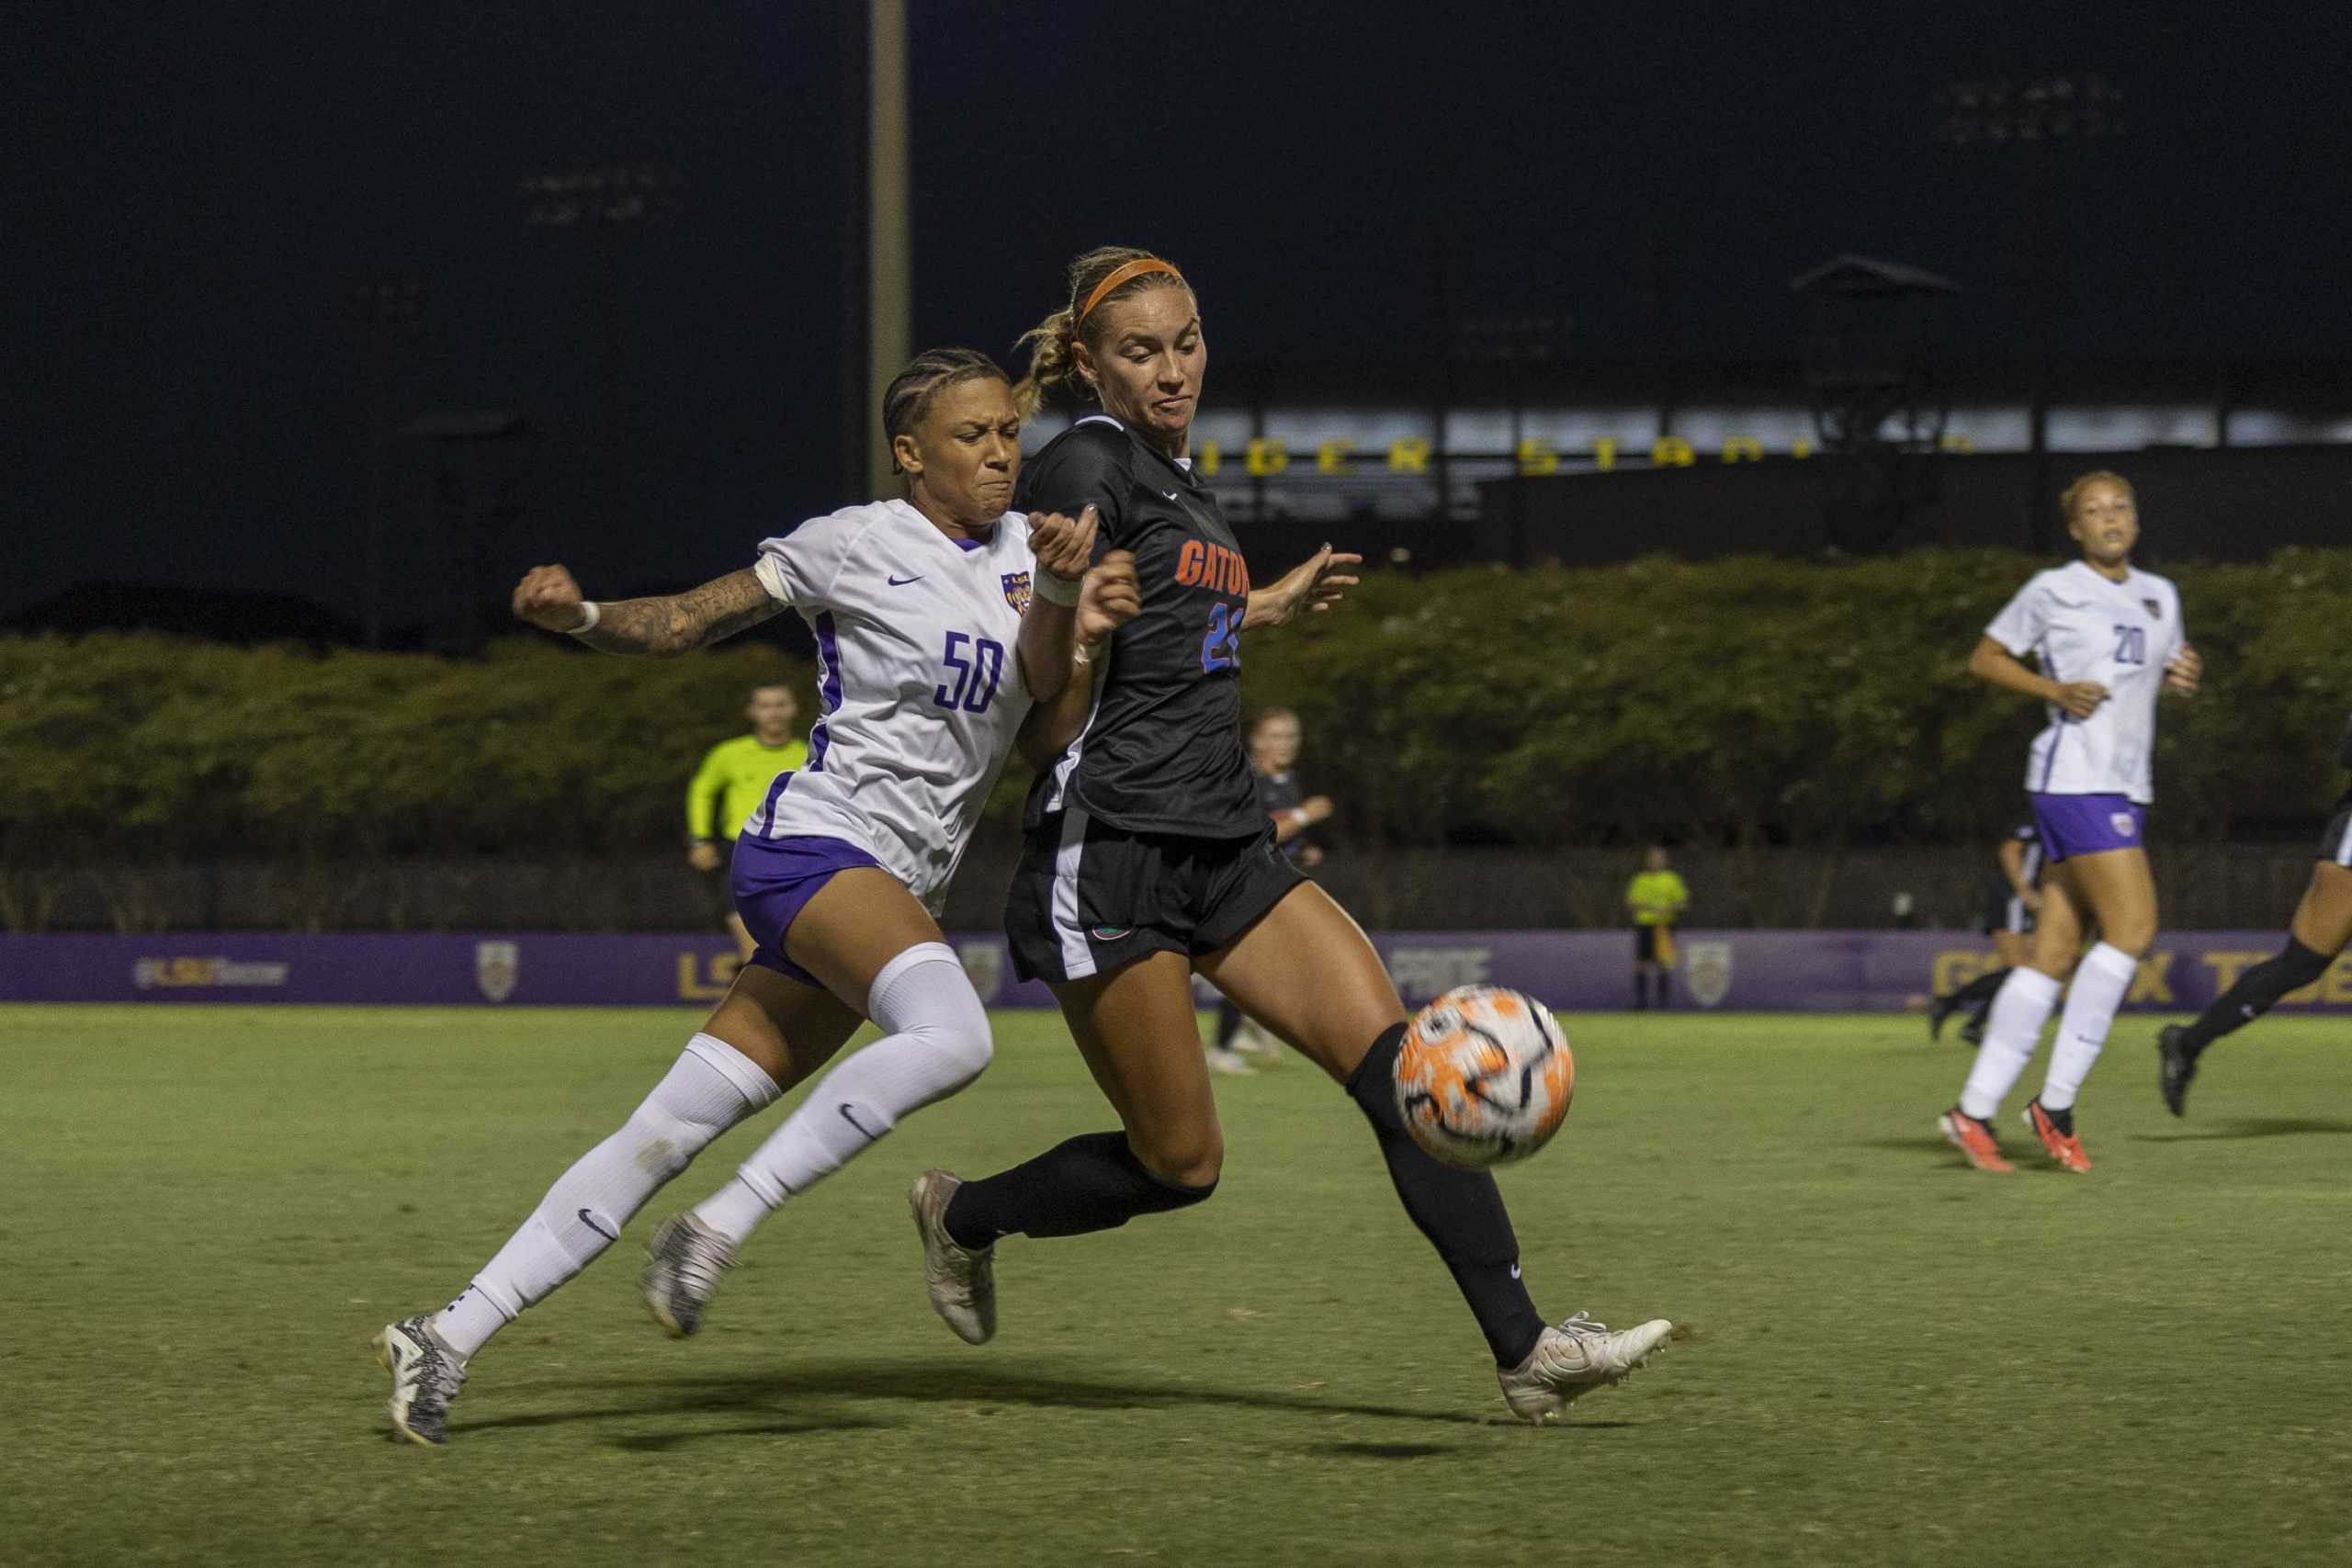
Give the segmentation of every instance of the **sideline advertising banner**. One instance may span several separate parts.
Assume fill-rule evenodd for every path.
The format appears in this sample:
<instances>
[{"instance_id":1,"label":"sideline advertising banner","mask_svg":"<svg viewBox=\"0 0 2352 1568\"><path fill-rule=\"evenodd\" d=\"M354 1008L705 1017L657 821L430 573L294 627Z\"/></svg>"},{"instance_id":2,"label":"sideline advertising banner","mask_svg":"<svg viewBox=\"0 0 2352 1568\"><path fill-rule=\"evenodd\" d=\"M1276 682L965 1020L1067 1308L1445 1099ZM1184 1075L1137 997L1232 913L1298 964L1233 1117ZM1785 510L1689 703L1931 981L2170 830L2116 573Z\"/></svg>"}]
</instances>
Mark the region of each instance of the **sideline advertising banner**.
<instances>
[{"instance_id":1,"label":"sideline advertising banner","mask_svg":"<svg viewBox=\"0 0 2352 1568\"><path fill-rule=\"evenodd\" d=\"M0 1002L192 1002L350 1004L705 1006L722 997L738 964L731 942L705 933L592 935L523 932L289 935L253 932L147 935L77 934L0 937ZM1911 1010L1994 966L1990 946L1963 931L1691 931L1679 933L1674 1005L1702 1010L1837 1011ZM1505 931L1390 932L1374 938L1407 1001L1419 1004L1454 986L1488 981L1523 990L1562 1011L1623 1008L1630 997L1634 938L1625 931ZM2195 1011L2284 943L2276 931L2167 934L2143 963L2126 1006L2142 1010ZM1049 1007L1046 987L1014 979L1001 934L961 932L949 936L986 1003L999 1007ZM2318 982L2280 1003L2289 1010L2352 1011L2352 954L2345 955Z\"/></svg>"}]
</instances>

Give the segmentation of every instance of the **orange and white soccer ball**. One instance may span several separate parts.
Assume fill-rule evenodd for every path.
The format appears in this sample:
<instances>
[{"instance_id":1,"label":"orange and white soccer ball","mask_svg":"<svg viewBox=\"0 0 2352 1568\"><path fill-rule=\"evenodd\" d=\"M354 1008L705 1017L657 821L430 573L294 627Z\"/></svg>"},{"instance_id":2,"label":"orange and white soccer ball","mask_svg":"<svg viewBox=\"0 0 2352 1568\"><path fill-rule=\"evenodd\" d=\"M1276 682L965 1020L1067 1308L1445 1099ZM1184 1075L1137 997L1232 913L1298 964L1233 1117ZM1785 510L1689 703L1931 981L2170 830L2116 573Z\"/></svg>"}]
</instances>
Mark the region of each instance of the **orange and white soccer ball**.
<instances>
[{"instance_id":1,"label":"orange and white soccer ball","mask_svg":"<svg viewBox=\"0 0 2352 1568\"><path fill-rule=\"evenodd\" d=\"M1454 1166L1478 1168L1522 1159L1537 1152L1557 1131L1571 1103L1575 1076L1574 1056L1555 1020L1539 1001L1509 988L1476 984L1449 990L1409 1021L1397 1057L1395 1086L1398 1109L1414 1139L1433 1156Z\"/></svg>"}]
</instances>

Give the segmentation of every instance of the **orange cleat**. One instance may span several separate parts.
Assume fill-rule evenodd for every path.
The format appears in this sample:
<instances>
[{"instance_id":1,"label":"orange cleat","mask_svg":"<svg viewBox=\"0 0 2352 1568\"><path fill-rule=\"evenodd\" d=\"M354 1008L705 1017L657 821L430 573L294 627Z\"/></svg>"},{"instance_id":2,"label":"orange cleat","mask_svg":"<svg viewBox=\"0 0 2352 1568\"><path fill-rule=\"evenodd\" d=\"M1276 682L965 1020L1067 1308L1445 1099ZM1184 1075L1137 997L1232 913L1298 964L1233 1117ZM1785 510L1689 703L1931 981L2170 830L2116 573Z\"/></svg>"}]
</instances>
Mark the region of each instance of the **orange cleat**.
<instances>
[{"instance_id":1,"label":"orange cleat","mask_svg":"<svg viewBox=\"0 0 2352 1568\"><path fill-rule=\"evenodd\" d=\"M2077 1135L2073 1133L2062 1133L2036 1097L2026 1108L2025 1120L2051 1158L2064 1168L2078 1173L2088 1173L2093 1167Z\"/></svg>"},{"instance_id":2,"label":"orange cleat","mask_svg":"<svg viewBox=\"0 0 2352 1568\"><path fill-rule=\"evenodd\" d=\"M2015 1168L2001 1155L1989 1125L1969 1115L1956 1105L1939 1118L1938 1125L1946 1140L1962 1152L1971 1165L1981 1171L2007 1172Z\"/></svg>"}]
</instances>

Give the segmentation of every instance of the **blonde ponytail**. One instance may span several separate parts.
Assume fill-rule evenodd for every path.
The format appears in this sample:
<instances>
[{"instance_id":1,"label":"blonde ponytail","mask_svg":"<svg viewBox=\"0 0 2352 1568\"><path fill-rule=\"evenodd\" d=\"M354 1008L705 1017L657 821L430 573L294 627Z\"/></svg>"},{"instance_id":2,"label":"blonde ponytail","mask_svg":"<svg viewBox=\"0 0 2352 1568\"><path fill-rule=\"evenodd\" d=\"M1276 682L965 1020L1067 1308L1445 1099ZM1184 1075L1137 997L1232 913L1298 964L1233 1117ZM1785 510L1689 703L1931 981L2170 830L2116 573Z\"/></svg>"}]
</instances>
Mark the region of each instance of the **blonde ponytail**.
<instances>
[{"instance_id":1,"label":"blonde ponytail","mask_svg":"<svg viewBox=\"0 0 2352 1568\"><path fill-rule=\"evenodd\" d=\"M1067 303L1017 341L1030 349L1029 372L1012 387L1017 409L1024 421L1032 417L1057 388L1068 388L1088 400L1097 400L1098 392L1079 370L1072 348L1087 321L1100 322L1102 306L1153 287L1189 287L1174 265L1147 250L1108 245L1080 255L1069 265ZM1102 287L1125 267L1132 270L1106 290Z\"/></svg>"}]
</instances>

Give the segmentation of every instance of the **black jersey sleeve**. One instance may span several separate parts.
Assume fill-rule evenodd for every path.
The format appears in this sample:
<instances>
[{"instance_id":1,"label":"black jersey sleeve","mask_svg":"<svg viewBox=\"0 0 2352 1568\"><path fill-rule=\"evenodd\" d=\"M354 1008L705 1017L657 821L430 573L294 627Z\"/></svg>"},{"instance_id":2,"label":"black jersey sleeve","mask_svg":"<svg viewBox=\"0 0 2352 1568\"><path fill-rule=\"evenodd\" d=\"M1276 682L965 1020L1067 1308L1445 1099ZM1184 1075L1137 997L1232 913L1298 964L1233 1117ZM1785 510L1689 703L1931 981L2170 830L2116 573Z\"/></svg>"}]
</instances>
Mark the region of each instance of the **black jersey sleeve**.
<instances>
[{"instance_id":1,"label":"black jersey sleeve","mask_svg":"<svg viewBox=\"0 0 2352 1568\"><path fill-rule=\"evenodd\" d=\"M1098 508L1100 549L1118 547L1128 521L1126 502L1132 484L1133 446L1123 428L1100 423L1080 423L1055 439L1023 466L1018 486L1018 508L1025 513L1057 513L1074 518L1090 503Z\"/></svg>"}]
</instances>

